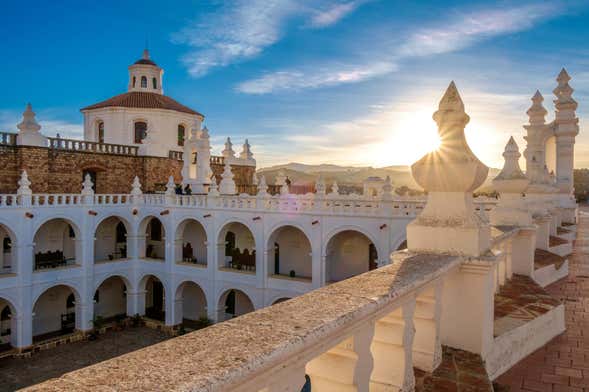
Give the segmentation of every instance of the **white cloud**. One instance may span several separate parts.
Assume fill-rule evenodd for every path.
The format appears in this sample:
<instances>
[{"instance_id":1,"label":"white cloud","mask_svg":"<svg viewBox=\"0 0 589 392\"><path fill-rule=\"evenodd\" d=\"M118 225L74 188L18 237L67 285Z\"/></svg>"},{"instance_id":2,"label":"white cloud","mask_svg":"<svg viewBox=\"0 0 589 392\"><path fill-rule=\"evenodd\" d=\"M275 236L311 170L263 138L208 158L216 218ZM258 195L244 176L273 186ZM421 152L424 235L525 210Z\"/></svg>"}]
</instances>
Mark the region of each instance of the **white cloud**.
<instances>
[{"instance_id":1,"label":"white cloud","mask_svg":"<svg viewBox=\"0 0 589 392\"><path fill-rule=\"evenodd\" d=\"M450 52L462 49L471 45L480 40L491 37L506 34L527 30L531 28L540 21L560 15L559 8L556 3L541 3L525 5L508 9L488 9L460 15L443 23L438 27L419 30L410 35L409 40L400 48L399 55L404 56L422 56Z\"/></svg>"},{"instance_id":2,"label":"white cloud","mask_svg":"<svg viewBox=\"0 0 589 392\"><path fill-rule=\"evenodd\" d=\"M333 65L325 66L320 70L297 70L283 71L268 73L258 78L246 81L236 86L236 90L243 93L252 94L264 94L284 90L293 90L324 87L334 85L354 83L369 79L378 76L389 73L396 69L396 65L392 63L382 62L365 66Z\"/></svg>"},{"instance_id":3,"label":"white cloud","mask_svg":"<svg viewBox=\"0 0 589 392\"><path fill-rule=\"evenodd\" d=\"M366 1L361 1L350 1L345 3L337 4L333 4L325 9L315 11L312 16L310 22L310 26L319 28L322 27L327 27L335 24L345 17L353 12L361 5Z\"/></svg>"},{"instance_id":4,"label":"white cloud","mask_svg":"<svg viewBox=\"0 0 589 392\"><path fill-rule=\"evenodd\" d=\"M392 51L388 49L380 49L381 54L362 64L339 64L335 66L317 64L313 67L301 69L293 68L267 73L259 77L244 81L237 86L238 91L250 94L265 94L279 91L309 89L361 81L398 70L396 64L407 58L451 52L465 48L490 37L527 30L543 20L558 16L566 9L558 3L549 4L531 4L511 8L487 9L469 13L462 13L455 17L448 18L436 28L419 29L409 34L406 42ZM328 21L330 17L326 15L323 20Z\"/></svg>"},{"instance_id":5,"label":"white cloud","mask_svg":"<svg viewBox=\"0 0 589 392\"><path fill-rule=\"evenodd\" d=\"M308 24L314 28L326 27L334 24L357 8L363 1L351 1L342 3L337 1L329 0L236 0L223 4L217 11L204 15L192 24L172 36L174 42L190 45L191 50L182 58L190 74L196 77L204 75L212 69L253 58L261 54L263 50L281 39L289 21L296 18L310 19Z\"/></svg>"}]
</instances>

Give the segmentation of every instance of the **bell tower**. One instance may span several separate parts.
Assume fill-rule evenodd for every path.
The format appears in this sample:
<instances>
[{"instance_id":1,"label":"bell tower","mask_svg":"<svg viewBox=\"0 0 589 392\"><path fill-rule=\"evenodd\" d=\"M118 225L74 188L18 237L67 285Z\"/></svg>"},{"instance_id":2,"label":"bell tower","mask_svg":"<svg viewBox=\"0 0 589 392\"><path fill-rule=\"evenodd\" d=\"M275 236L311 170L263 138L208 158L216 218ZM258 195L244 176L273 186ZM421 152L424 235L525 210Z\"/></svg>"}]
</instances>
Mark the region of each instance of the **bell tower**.
<instances>
[{"instance_id":1,"label":"bell tower","mask_svg":"<svg viewBox=\"0 0 589 392\"><path fill-rule=\"evenodd\" d=\"M128 92L149 92L163 94L162 77L163 73L163 69L158 66L154 61L150 59L149 49L144 49L142 58L138 60L128 68L129 70L129 77Z\"/></svg>"}]
</instances>

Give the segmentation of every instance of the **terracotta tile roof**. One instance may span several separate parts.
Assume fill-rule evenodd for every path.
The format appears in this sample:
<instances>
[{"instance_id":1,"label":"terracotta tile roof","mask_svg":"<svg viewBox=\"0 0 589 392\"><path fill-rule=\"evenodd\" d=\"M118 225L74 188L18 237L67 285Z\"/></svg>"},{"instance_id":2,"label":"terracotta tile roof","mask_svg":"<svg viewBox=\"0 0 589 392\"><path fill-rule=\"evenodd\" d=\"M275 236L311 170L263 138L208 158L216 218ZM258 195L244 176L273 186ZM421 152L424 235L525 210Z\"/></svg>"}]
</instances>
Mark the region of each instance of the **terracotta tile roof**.
<instances>
[{"instance_id":1,"label":"terracotta tile roof","mask_svg":"<svg viewBox=\"0 0 589 392\"><path fill-rule=\"evenodd\" d=\"M162 109L169 110L203 116L203 115L198 112L179 103L171 98L161 94L149 92L128 92L113 97L104 101L82 108L81 111L103 108L110 107L145 108L148 109Z\"/></svg>"}]
</instances>

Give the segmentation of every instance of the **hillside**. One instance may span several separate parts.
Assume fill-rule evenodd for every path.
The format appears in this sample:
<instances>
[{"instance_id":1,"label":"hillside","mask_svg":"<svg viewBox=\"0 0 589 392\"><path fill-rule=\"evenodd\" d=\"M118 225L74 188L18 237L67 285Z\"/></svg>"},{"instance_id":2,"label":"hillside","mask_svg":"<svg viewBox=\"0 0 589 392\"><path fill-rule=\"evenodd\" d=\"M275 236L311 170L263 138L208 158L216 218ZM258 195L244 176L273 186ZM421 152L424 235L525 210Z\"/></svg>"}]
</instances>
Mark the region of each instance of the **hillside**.
<instances>
[{"instance_id":1,"label":"hillside","mask_svg":"<svg viewBox=\"0 0 589 392\"><path fill-rule=\"evenodd\" d=\"M374 176L384 178L388 175L391 177L394 187L400 187L405 186L412 189L420 189L413 179L409 166L391 166L379 168L367 167L352 167L340 166L329 164L315 165L311 165L296 163L289 163L287 164L274 166L266 168L261 168L257 172L264 175L268 184L274 184L276 180L276 176L281 172L288 177L294 185L309 185L314 184L320 174L328 185L335 181L340 185L357 187L362 186L364 180L369 177ZM491 168L486 182L480 189L481 191L488 190L491 184L491 180L498 174L499 170Z\"/></svg>"}]
</instances>

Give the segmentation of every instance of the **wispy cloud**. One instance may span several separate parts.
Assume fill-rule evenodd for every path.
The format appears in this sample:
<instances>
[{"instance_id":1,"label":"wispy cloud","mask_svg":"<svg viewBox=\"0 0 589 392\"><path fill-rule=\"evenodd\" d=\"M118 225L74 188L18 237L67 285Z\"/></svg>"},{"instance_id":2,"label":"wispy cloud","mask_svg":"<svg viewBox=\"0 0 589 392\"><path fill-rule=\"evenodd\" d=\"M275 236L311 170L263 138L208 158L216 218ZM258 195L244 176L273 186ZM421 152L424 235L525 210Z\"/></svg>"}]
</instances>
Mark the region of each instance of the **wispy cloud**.
<instances>
[{"instance_id":1,"label":"wispy cloud","mask_svg":"<svg viewBox=\"0 0 589 392\"><path fill-rule=\"evenodd\" d=\"M279 41L283 36L289 21L300 18L313 28L323 28L334 24L355 10L364 0L344 2L329 0L234 0L225 4L214 12L202 16L189 26L174 34L172 38L174 42L187 45L192 49L184 56L183 61L191 75L198 77L206 74L212 69L253 58L261 54L264 49Z\"/></svg>"},{"instance_id":2,"label":"wispy cloud","mask_svg":"<svg viewBox=\"0 0 589 392\"><path fill-rule=\"evenodd\" d=\"M355 66L343 65L324 66L322 70L317 71L299 70L281 71L266 74L258 78L243 82L236 86L236 90L243 93L252 94L263 94L285 90L294 90L310 88L317 88L326 86L360 82L364 80L388 73L396 69L396 65L392 63L383 62L367 65Z\"/></svg>"},{"instance_id":3,"label":"wispy cloud","mask_svg":"<svg viewBox=\"0 0 589 392\"><path fill-rule=\"evenodd\" d=\"M546 19L560 16L564 8L557 2L530 4L507 9L488 9L467 13L460 13L455 17L451 18L443 23L438 27L419 30L410 35L409 39L400 49L398 56L422 56L450 52L462 49L472 45L478 41L496 36L528 30L538 23Z\"/></svg>"},{"instance_id":4,"label":"wispy cloud","mask_svg":"<svg viewBox=\"0 0 589 392\"><path fill-rule=\"evenodd\" d=\"M237 91L250 94L264 94L290 90L308 89L362 81L396 71L400 62L411 57L424 56L451 52L460 50L492 37L527 30L544 20L559 16L567 10L560 2L531 4L510 8L499 8L477 10L469 13L456 13L439 22L437 27L418 29L409 33L405 43L392 50L383 48L379 50L382 54L362 64L341 64L332 65L316 64L312 67L286 69L266 73L261 76L242 82L236 87ZM347 74L350 69L354 70L352 78L339 78L338 75Z\"/></svg>"},{"instance_id":5,"label":"wispy cloud","mask_svg":"<svg viewBox=\"0 0 589 392\"><path fill-rule=\"evenodd\" d=\"M339 4L330 4L324 9L314 11L310 21L310 26L319 28L330 26L335 24L345 17L353 12L361 5L367 1L365 0L359 0L355 1L351 1Z\"/></svg>"}]
</instances>

